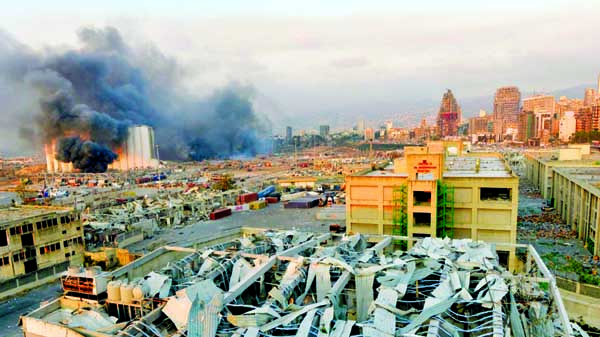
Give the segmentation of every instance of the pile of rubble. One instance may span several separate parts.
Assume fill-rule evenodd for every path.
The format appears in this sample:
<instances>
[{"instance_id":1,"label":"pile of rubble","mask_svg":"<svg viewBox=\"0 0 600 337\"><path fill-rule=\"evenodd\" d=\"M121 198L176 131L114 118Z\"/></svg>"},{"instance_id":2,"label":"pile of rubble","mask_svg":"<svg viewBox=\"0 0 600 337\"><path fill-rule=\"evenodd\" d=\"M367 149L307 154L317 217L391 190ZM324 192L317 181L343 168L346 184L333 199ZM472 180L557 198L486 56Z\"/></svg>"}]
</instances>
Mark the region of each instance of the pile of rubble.
<instances>
[{"instance_id":1,"label":"pile of rubble","mask_svg":"<svg viewBox=\"0 0 600 337\"><path fill-rule=\"evenodd\" d=\"M407 252L393 249L395 243L391 236L368 240L360 235L336 237L289 231L285 232L267 232L193 252L160 268L155 268L148 276L128 281L140 286L136 296L127 298L128 304L115 300L114 296L105 302L109 319L120 324L118 336L190 336L467 336L570 336L572 330L552 279L545 267L531 257L529 273L514 275L500 267L494 246L469 240L423 239ZM160 280L151 292L147 279ZM116 273L115 278L129 277L133 272ZM137 261L136 269L147 270L142 264L143 258ZM101 329L104 333L115 330L108 326Z\"/></svg>"},{"instance_id":2,"label":"pile of rubble","mask_svg":"<svg viewBox=\"0 0 600 337\"><path fill-rule=\"evenodd\" d=\"M545 212L539 215L518 216L518 230L520 238L525 239L551 238L556 239L577 239L577 231L573 230L571 227L564 223L558 214L554 212Z\"/></svg>"}]
</instances>

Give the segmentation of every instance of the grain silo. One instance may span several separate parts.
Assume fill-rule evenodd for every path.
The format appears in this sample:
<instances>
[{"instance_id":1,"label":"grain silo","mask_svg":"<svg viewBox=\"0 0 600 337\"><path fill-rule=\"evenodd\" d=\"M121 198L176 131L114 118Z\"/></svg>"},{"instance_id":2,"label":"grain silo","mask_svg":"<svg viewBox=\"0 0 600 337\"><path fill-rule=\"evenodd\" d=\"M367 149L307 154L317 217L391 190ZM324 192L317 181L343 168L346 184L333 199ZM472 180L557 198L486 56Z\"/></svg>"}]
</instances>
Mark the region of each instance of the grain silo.
<instances>
[{"instance_id":1,"label":"grain silo","mask_svg":"<svg viewBox=\"0 0 600 337\"><path fill-rule=\"evenodd\" d=\"M138 169L157 168L159 164L156 153L153 128L145 125L138 125L129 127L127 140L121 145L111 149L118 155L118 159L108 166L109 169L124 171L134 169ZM61 162L56 159L56 149L57 139L54 139L45 145L44 149L46 157L47 172L52 173L66 173L74 171L73 164ZM77 135L84 139L88 139L89 135ZM72 133L67 136L77 136Z\"/></svg>"},{"instance_id":2,"label":"grain silo","mask_svg":"<svg viewBox=\"0 0 600 337\"><path fill-rule=\"evenodd\" d=\"M113 150L119 155L118 160L108 167L117 170L124 170L148 168L157 168L159 163L156 157L156 151L154 141L154 132L151 127L143 125L129 127L127 141L118 149Z\"/></svg>"}]
</instances>

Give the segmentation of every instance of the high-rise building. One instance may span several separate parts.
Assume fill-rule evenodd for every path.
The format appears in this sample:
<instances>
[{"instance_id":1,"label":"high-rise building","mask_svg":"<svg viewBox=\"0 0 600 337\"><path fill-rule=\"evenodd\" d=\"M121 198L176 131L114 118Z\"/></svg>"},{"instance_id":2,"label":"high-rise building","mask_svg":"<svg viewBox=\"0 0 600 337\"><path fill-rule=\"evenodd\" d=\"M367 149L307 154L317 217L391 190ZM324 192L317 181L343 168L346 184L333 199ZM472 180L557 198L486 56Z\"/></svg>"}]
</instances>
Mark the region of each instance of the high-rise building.
<instances>
[{"instance_id":1,"label":"high-rise building","mask_svg":"<svg viewBox=\"0 0 600 337\"><path fill-rule=\"evenodd\" d=\"M523 111L540 112L545 112L553 114L555 112L556 104L554 96L548 95L536 95L523 99Z\"/></svg>"},{"instance_id":2,"label":"high-rise building","mask_svg":"<svg viewBox=\"0 0 600 337\"><path fill-rule=\"evenodd\" d=\"M330 130L330 126L328 125L320 125L319 132L320 130L320 135L324 140L328 140L327 139L329 135Z\"/></svg>"},{"instance_id":3,"label":"high-rise building","mask_svg":"<svg viewBox=\"0 0 600 337\"><path fill-rule=\"evenodd\" d=\"M600 131L600 105L594 104L591 108L591 131Z\"/></svg>"},{"instance_id":4,"label":"high-rise building","mask_svg":"<svg viewBox=\"0 0 600 337\"><path fill-rule=\"evenodd\" d=\"M374 130L371 128L366 128L364 132L364 136L366 141L370 141L374 140L374 135L375 137Z\"/></svg>"},{"instance_id":5,"label":"high-rise building","mask_svg":"<svg viewBox=\"0 0 600 337\"><path fill-rule=\"evenodd\" d=\"M494 110L493 114L494 126L494 133L497 140L503 140L508 131L518 129L521 95L519 89L513 85L508 87L502 87L497 90L494 97Z\"/></svg>"},{"instance_id":6,"label":"high-rise building","mask_svg":"<svg viewBox=\"0 0 600 337\"><path fill-rule=\"evenodd\" d=\"M542 143L547 143L552 134L558 135L558 122L555 126L553 129L553 121L559 122L557 116L555 116L556 108L556 102L554 96L548 95L534 95L534 96L523 99L523 111L528 112L533 112L535 116L535 133L534 138L539 138Z\"/></svg>"},{"instance_id":7,"label":"high-rise building","mask_svg":"<svg viewBox=\"0 0 600 337\"><path fill-rule=\"evenodd\" d=\"M393 128L393 122L391 120L387 120L385 123L385 127L388 132Z\"/></svg>"},{"instance_id":8,"label":"high-rise building","mask_svg":"<svg viewBox=\"0 0 600 337\"><path fill-rule=\"evenodd\" d=\"M519 116L519 124L517 138L520 141L527 143L529 139L535 137L535 117L533 112L529 111L523 111Z\"/></svg>"},{"instance_id":9,"label":"high-rise building","mask_svg":"<svg viewBox=\"0 0 600 337\"><path fill-rule=\"evenodd\" d=\"M583 104L586 106L591 106L595 101L597 94L596 90L592 88L586 88L585 91L584 96L584 100Z\"/></svg>"},{"instance_id":10,"label":"high-rise building","mask_svg":"<svg viewBox=\"0 0 600 337\"><path fill-rule=\"evenodd\" d=\"M363 132L365 129L365 121L363 120L359 120L357 126L357 131L359 132Z\"/></svg>"},{"instance_id":11,"label":"high-rise building","mask_svg":"<svg viewBox=\"0 0 600 337\"><path fill-rule=\"evenodd\" d=\"M489 136L490 132L488 128L489 122L492 121L492 117L485 114L484 110L482 115L481 112L479 117L469 118L469 127L468 134L470 135L485 136Z\"/></svg>"},{"instance_id":12,"label":"high-rise building","mask_svg":"<svg viewBox=\"0 0 600 337\"><path fill-rule=\"evenodd\" d=\"M288 144L292 143L292 138L293 134L292 133L292 128L291 126L287 126L286 129L286 141Z\"/></svg>"},{"instance_id":13,"label":"high-rise building","mask_svg":"<svg viewBox=\"0 0 600 337\"><path fill-rule=\"evenodd\" d=\"M575 113L572 111L567 111L564 115L560 120L559 127L559 139L563 142L568 142L571 136L575 133L576 129L576 124Z\"/></svg>"},{"instance_id":14,"label":"high-rise building","mask_svg":"<svg viewBox=\"0 0 600 337\"><path fill-rule=\"evenodd\" d=\"M444 93L441 103L437 119L437 124L439 129L439 133L440 137L447 137L458 136L458 127L462 119L461 110L451 90L449 88L446 93Z\"/></svg>"},{"instance_id":15,"label":"high-rise building","mask_svg":"<svg viewBox=\"0 0 600 337\"><path fill-rule=\"evenodd\" d=\"M576 123L576 132L590 132L592 128L592 107L583 107L579 109L575 115Z\"/></svg>"}]
</instances>

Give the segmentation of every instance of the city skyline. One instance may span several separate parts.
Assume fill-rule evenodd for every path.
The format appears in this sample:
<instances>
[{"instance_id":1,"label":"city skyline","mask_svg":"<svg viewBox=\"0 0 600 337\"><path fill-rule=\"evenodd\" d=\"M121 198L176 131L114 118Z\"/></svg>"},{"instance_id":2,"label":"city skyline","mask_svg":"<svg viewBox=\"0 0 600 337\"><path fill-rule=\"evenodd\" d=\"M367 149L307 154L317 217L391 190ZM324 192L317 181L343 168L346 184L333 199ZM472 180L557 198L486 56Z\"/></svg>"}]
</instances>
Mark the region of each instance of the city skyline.
<instances>
[{"instance_id":1,"label":"city skyline","mask_svg":"<svg viewBox=\"0 0 600 337\"><path fill-rule=\"evenodd\" d=\"M296 116L303 115L321 124L342 125L349 119L364 118L377 113L384 120L392 113L418 113L431 107L430 101L439 101L439 93L451 87L459 100L490 95L500 86L517 85L524 95L532 91L546 92L594 82L587 74L598 71L593 55L600 51L596 42L600 36L595 28L595 13L599 13L600 5L583 2L558 1L523 3L512 1L493 5L461 1L448 4L442 1L405 5L382 1L367 5L356 1L327 4L313 2L284 5L271 1L248 4L236 1L231 4L199 4L187 1L176 8L157 2L142 3L133 1L126 4L111 1L97 8L62 0L47 6L35 1L25 1L16 6L4 6L0 33L34 49L77 47L76 31L84 26L117 28L127 41L134 41L136 45L153 46L174 59L184 72L181 82L183 88L204 94L230 82L240 82L256 89L255 105L279 127L297 122ZM482 107L469 110L462 104L467 116ZM553 44L542 41L560 41L560 49ZM449 14L453 20L444 20Z\"/></svg>"}]
</instances>

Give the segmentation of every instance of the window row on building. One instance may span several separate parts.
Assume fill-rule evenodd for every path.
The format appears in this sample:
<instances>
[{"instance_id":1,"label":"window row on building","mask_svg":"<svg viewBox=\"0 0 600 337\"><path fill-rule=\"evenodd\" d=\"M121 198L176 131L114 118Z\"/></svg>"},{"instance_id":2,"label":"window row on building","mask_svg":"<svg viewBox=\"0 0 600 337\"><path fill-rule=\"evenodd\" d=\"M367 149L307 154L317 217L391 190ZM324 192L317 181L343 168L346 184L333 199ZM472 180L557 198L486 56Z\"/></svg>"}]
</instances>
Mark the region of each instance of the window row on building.
<instances>
[{"instance_id":1,"label":"window row on building","mask_svg":"<svg viewBox=\"0 0 600 337\"><path fill-rule=\"evenodd\" d=\"M82 245L83 243L83 238L81 237L77 237L63 241L63 245L65 248L74 245Z\"/></svg>"},{"instance_id":2,"label":"window row on building","mask_svg":"<svg viewBox=\"0 0 600 337\"><path fill-rule=\"evenodd\" d=\"M36 256L36 253L35 249L27 249L25 250L21 250L13 254L13 261L16 262L23 261Z\"/></svg>"},{"instance_id":3,"label":"window row on building","mask_svg":"<svg viewBox=\"0 0 600 337\"><path fill-rule=\"evenodd\" d=\"M60 250L60 242L56 242L48 245L43 246L39 248L40 254L41 255L48 254L52 252Z\"/></svg>"},{"instance_id":4,"label":"window row on building","mask_svg":"<svg viewBox=\"0 0 600 337\"><path fill-rule=\"evenodd\" d=\"M24 234L31 232L33 232L33 224L29 223L30 224L24 224L19 226L13 227L12 226L9 230L10 235L12 236Z\"/></svg>"}]
</instances>

